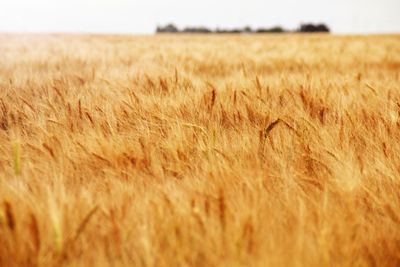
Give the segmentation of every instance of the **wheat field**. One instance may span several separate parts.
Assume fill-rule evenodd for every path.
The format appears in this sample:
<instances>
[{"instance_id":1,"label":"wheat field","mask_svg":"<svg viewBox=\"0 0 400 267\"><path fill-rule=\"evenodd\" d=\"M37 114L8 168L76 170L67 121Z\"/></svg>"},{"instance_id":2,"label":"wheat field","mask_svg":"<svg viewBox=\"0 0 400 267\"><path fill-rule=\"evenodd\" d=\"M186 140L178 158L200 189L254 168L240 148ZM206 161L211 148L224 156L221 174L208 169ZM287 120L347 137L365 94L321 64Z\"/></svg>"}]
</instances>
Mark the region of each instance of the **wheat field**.
<instances>
[{"instance_id":1,"label":"wheat field","mask_svg":"<svg viewBox=\"0 0 400 267\"><path fill-rule=\"evenodd\" d=\"M167 35L145 36L67 35L4 35L0 36L0 266L227 266L400 266L400 35L360 36L312 35Z\"/></svg>"}]
</instances>

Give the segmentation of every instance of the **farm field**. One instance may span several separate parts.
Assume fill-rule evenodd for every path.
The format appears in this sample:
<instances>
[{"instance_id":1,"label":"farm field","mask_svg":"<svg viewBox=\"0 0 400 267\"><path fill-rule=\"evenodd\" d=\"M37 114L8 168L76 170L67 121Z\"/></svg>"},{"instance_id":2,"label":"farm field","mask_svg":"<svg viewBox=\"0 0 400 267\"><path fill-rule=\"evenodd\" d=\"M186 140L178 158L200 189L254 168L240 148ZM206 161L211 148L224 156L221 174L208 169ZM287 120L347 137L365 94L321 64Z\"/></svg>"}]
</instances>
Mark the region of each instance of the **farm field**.
<instances>
[{"instance_id":1,"label":"farm field","mask_svg":"<svg viewBox=\"0 0 400 267\"><path fill-rule=\"evenodd\" d=\"M355 36L282 34L278 35L160 35L153 36L83 35L4 35L0 36L0 266L252 266L400 266L400 35Z\"/></svg>"}]
</instances>

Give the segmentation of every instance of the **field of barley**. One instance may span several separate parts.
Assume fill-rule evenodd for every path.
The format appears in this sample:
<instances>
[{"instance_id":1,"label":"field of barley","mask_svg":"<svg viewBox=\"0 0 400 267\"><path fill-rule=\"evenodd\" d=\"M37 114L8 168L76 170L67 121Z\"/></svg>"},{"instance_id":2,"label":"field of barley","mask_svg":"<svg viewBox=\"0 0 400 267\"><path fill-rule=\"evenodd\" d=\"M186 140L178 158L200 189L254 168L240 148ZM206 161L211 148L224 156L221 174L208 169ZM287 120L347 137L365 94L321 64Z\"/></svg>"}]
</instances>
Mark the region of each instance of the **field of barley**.
<instances>
[{"instance_id":1,"label":"field of barley","mask_svg":"<svg viewBox=\"0 0 400 267\"><path fill-rule=\"evenodd\" d=\"M216 36L188 35L127 36L65 35L4 35L0 36L0 267L34 266L146 266L150 267L197 266L250 266L400 266L400 35L360 36L311 35L220 35Z\"/></svg>"}]
</instances>

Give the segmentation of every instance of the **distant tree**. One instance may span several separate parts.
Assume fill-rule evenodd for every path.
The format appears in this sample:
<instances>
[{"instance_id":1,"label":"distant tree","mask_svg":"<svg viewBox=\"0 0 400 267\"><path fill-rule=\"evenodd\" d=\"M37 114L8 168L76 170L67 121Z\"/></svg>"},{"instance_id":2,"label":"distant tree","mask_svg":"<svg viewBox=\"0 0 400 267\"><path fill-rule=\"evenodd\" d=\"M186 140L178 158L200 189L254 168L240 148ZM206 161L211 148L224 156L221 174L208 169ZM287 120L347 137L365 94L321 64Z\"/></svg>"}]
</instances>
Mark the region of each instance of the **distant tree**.
<instances>
[{"instance_id":1,"label":"distant tree","mask_svg":"<svg viewBox=\"0 0 400 267\"><path fill-rule=\"evenodd\" d=\"M328 26L324 24L318 24L317 27L318 31L321 32L330 32L330 30Z\"/></svg>"},{"instance_id":2,"label":"distant tree","mask_svg":"<svg viewBox=\"0 0 400 267\"><path fill-rule=\"evenodd\" d=\"M286 30L279 26L274 26L276 27L268 28L261 28L256 30L256 33L282 33L286 32Z\"/></svg>"},{"instance_id":3,"label":"distant tree","mask_svg":"<svg viewBox=\"0 0 400 267\"><path fill-rule=\"evenodd\" d=\"M156 30L157 33L175 33L179 32L179 29L173 24L168 24L165 26L158 26Z\"/></svg>"},{"instance_id":4,"label":"distant tree","mask_svg":"<svg viewBox=\"0 0 400 267\"><path fill-rule=\"evenodd\" d=\"M299 30L298 28L298 32L308 33L319 32L330 32L330 29L324 24L315 24L317 25L311 24L301 24Z\"/></svg>"},{"instance_id":5,"label":"distant tree","mask_svg":"<svg viewBox=\"0 0 400 267\"><path fill-rule=\"evenodd\" d=\"M220 28L217 28L215 32L219 34L222 34L230 32L228 31L230 30L225 29L221 28L223 29Z\"/></svg>"},{"instance_id":6,"label":"distant tree","mask_svg":"<svg viewBox=\"0 0 400 267\"><path fill-rule=\"evenodd\" d=\"M252 27L246 26L248 27L241 28L225 29L223 29L217 28L216 33L227 34L234 34L247 33L251 33L254 31L250 28Z\"/></svg>"},{"instance_id":7,"label":"distant tree","mask_svg":"<svg viewBox=\"0 0 400 267\"><path fill-rule=\"evenodd\" d=\"M187 33L212 33L213 31L205 27L189 27L185 28L182 32Z\"/></svg>"},{"instance_id":8,"label":"distant tree","mask_svg":"<svg viewBox=\"0 0 400 267\"><path fill-rule=\"evenodd\" d=\"M241 29L235 28L231 30L230 29L229 33L241 33L244 31Z\"/></svg>"},{"instance_id":9,"label":"distant tree","mask_svg":"<svg viewBox=\"0 0 400 267\"><path fill-rule=\"evenodd\" d=\"M250 26L246 26L243 30L243 33L252 33L253 31Z\"/></svg>"},{"instance_id":10,"label":"distant tree","mask_svg":"<svg viewBox=\"0 0 400 267\"><path fill-rule=\"evenodd\" d=\"M290 32L280 26L276 26L271 28L260 28L254 31L249 26L242 28L236 28L230 29L218 28L215 30L211 30L205 27L186 27L181 31L173 24L168 24L164 26L158 26L156 30L157 33L203 33L201 34L212 33L223 34L225 33L229 34L252 33L281 33ZM306 24L301 24L299 28L295 31L298 32L304 33L321 32L331 32L327 25L323 24L314 24L308 23Z\"/></svg>"}]
</instances>

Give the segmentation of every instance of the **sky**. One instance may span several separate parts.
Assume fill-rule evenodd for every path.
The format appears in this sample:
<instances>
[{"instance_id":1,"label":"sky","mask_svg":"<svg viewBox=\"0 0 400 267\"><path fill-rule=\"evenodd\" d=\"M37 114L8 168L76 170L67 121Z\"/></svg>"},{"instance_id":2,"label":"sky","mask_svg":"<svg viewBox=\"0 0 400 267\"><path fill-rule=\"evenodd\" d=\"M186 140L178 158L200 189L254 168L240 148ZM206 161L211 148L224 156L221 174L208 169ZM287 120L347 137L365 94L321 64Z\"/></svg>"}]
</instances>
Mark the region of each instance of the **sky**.
<instances>
[{"instance_id":1,"label":"sky","mask_svg":"<svg viewBox=\"0 0 400 267\"><path fill-rule=\"evenodd\" d=\"M277 0L273 1L263 0L163 0L0 0L0 32L57 32L96 33L153 33L157 25L163 25L171 22L180 27L191 26L199 26L228 28L249 26L253 28L274 26L279 25L289 29L294 29L301 23L326 23L334 33L400 33L400 0Z\"/></svg>"}]
</instances>

